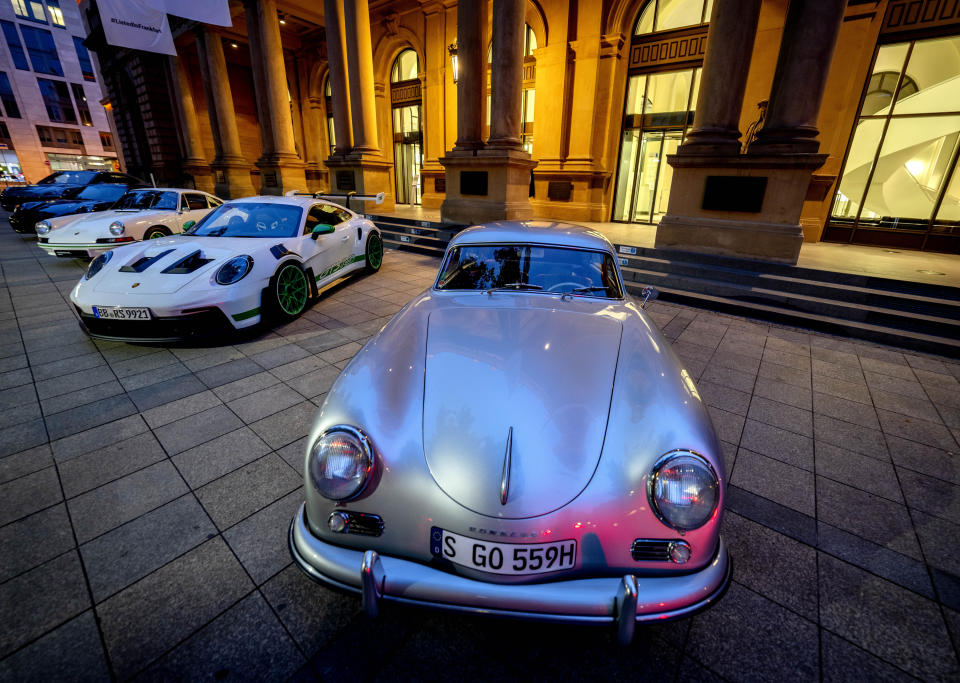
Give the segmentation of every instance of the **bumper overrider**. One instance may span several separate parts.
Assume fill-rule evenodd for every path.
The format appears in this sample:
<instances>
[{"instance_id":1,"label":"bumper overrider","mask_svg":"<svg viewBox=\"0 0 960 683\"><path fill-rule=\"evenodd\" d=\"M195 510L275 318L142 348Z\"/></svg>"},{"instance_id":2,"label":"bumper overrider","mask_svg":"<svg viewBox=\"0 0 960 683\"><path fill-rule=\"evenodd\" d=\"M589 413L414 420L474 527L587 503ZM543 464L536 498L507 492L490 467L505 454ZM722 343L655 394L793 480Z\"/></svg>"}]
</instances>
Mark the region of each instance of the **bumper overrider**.
<instances>
[{"instance_id":1,"label":"bumper overrider","mask_svg":"<svg viewBox=\"0 0 960 683\"><path fill-rule=\"evenodd\" d=\"M639 577L629 574L622 577L558 580L535 584L504 584L479 581L404 559L332 545L315 537L306 524L305 505L301 505L289 528L289 546L293 559L310 578L332 587L361 594L364 612L375 617L383 600L446 610L543 621L582 623L611 623L616 625L620 642L630 643L636 623L660 621L686 617L711 606L723 596L731 580L732 564L722 537L712 561L701 570L673 576Z\"/></svg>"}]
</instances>

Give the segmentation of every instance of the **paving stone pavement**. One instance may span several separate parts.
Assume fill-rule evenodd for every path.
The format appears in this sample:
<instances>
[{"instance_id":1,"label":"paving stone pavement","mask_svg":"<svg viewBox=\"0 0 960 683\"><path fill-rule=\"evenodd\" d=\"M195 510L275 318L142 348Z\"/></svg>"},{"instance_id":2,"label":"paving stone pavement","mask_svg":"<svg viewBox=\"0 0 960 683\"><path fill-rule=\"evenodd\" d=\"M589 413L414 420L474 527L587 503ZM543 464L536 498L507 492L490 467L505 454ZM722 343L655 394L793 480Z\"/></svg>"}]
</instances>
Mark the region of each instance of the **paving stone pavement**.
<instances>
[{"instance_id":1,"label":"paving stone pavement","mask_svg":"<svg viewBox=\"0 0 960 683\"><path fill-rule=\"evenodd\" d=\"M188 348L93 342L83 334L65 297L84 267L77 262L48 257L0 225L0 680L242 678L268 680L504 680L533 679L808 680L893 679L957 680L960 634L960 363L660 302L649 309L700 387L725 449L729 500L723 530L734 560L734 583L717 607L688 620L640 628L630 648L619 648L610 629L495 621L388 606L380 621L368 622L359 614L359 600L315 585L292 565L286 546L286 528L300 501L303 448L310 421L338 373L363 343L436 275L436 259L390 251L381 272L332 289L297 321L234 345Z\"/></svg>"}]
</instances>

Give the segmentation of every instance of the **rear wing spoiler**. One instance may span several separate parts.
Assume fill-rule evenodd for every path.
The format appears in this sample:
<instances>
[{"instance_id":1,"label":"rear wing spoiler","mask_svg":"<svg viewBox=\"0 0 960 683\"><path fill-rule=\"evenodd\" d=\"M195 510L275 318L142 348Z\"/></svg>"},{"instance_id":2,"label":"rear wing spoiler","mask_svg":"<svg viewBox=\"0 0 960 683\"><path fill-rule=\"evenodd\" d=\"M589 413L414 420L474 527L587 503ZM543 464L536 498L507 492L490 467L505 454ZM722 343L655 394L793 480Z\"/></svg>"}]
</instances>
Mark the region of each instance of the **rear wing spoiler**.
<instances>
[{"instance_id":1,"label":"rear wing spoiler","mask_svg":"<svg viewBox=\"0 0 960 683\"><path fill-rule=\"evenodd\" d=\"M358 194L352 191L341 193L319 192L315 193L303 192L294 190L285 193L285 196L310 196L314 198L337 202L343 202L344 206L349 209L351 200L361 202L372 201L378 205L382 204L385 198L385 192L380 192L374 195L364 194Z\"/></svg>"}]
</instances>

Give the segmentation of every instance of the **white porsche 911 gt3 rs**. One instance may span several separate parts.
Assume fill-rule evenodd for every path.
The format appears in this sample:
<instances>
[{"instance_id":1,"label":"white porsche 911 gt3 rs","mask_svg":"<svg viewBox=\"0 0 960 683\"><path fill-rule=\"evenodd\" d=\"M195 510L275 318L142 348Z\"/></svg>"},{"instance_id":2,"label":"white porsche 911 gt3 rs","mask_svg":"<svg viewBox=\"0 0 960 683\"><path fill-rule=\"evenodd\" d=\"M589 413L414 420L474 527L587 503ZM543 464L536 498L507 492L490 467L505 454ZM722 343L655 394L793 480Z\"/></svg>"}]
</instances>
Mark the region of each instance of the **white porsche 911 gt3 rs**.
<instances>
[{"instance_id":1,"label":"white porsche 911 gt3 rs","mask_svg":"<svg viewBox=\"0 0 960 683\"><path fill-rule=\"evenodd\" d=\"M86 274L70 293L84 329L93 337L131 341L170 341L254 326L267 314L280 319L298 316L319 289L356 270L378 271L383 261L383 243L379 230L368 220L339 205L310 196L258 197L231 200L214 210L184 234L131 244L102 254L92 261Z\"/></svg>"},{"instance_id":2,"label":"white porsche 911 gt3 rs","mask_svg":"<svg viewBox=\"0 0 960 683\"><path fill-rule=\"evenodd\" d=\"M48 253L58 256L72 258L94 257L118 246L137 241L154 239L180 233L223 203L221 199L201 191L170 188L140 188L127 191L110 210L72 216L65 220L58 219L38 222L35 227L38 237L38 245Z\"/></svg>"}]
</instances>

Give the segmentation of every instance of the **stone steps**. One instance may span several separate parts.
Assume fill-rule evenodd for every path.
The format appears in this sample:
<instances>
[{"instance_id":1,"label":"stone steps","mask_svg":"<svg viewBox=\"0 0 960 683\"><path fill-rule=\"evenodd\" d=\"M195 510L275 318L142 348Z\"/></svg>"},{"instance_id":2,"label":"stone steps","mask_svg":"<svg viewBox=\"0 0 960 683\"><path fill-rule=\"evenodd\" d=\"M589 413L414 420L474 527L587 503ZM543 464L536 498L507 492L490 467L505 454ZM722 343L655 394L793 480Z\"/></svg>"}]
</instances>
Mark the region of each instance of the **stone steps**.
<instances>
[{"instance_id":1,"label":"stone steps","mask_svg":"<svg viewBox=\"0 0 960 683\"><path fill-rule=\"evenodd\" d=\"M816 329L924 351L960 356L960 288L932 285L714 256L617 245L628 290L636 295L647 284L657 287L665 300Z\"/></svg>"},{"instance_id":2,"label":"stone steps","mask_svg":"<svg viewBox=\"0 0 960 683\"><path fill-rule=\"evenodd\" d=\"M381 230L385 244L393 248L402 249L435 256L442 256L448 243L452 238L463 226L452 226L436 222L370 215L366 216Z\"/></svg>"}]
</instances>

